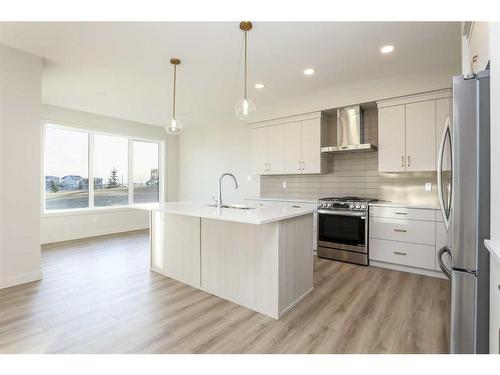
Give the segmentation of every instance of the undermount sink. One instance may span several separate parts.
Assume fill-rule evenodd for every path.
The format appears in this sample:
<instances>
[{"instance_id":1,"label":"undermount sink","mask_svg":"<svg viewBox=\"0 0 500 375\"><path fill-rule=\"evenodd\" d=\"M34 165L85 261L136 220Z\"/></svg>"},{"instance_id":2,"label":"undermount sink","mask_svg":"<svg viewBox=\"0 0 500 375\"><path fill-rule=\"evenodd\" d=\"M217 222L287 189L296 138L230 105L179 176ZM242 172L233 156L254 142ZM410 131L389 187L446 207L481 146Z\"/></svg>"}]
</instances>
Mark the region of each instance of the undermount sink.
<instances>
[{"instance_id":1,"label":"undermount sink","mask_svg":"<svg viewBox=\"0 0 500 375\"><path fill-rule=\"evenodd\" d=\"M222 205L222 208L228 208L235 209L248 210L255 209L255 207L251 207L243 205L234 204L224 205L226 204ZM215 204L210 204L207 206L212 207L217 207L217 205Z\"/></svg>"}]
</instances>

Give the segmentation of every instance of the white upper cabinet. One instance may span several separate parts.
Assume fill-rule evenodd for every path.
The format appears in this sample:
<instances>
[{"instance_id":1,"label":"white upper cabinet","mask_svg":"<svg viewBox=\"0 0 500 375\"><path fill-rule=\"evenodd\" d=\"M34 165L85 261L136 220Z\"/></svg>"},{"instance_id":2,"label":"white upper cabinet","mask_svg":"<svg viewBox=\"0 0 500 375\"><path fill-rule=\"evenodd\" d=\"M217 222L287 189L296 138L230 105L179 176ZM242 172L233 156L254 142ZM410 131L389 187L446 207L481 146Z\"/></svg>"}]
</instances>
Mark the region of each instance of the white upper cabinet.
<instances>
[{"instance_id":1,"label":"white upper cabinet","mask_svg":"<svg viewBox=\"0 0 500 375\"><path fill-rule=\"evenodd\" d=\"M267 173L267 128L257 128L252 130L251 134L252 160L252 165L253 173L258 175Z\"/></svg>"},{"instance_id":2,"label":"white upper cabinet","mask_svg":"<svg viewBox=\"0 0 500 375\"><path fill-rule=\"evenodd\" d=\"M302 124L301 120L296 122L288 123L284 128L285 167L285 174L293 174L300 173L301 169L302 149Z\"/></svg>"},{"instance_id":3,"label":"white upper cabinet","mask_svg":"<svg viewBox=\"0 0 500 375\"><path fill-rule=\"evenodd\" d=\"M379 129L378 162L380 171L391 172L398 172L405 171L405 105L398 105L379 109L378 116Z\"/></svg>"},{"instance_id":4,"label":"white upper cabinet","mask_svg":"<svg viewBox=\"0 0 500 375\"><path fill-rule=\"evenodd\" d=\"M452 112L451 89L445 89L421 94L386 100L378 102L378 116L379 144L378 148L379 172L402 172L435 171L436 167L437 154L441 136L448 113Z\"/></svg>"},{"instance_id":5,"label":"white upper cabinet","mask_svg":"<svg viewBox=\"0 0 500 375\"><path fill-rule=\"evenodd\" d=\"M435 154L436 105L435 100L406 104L406 171L430 171L436 169Z\"/></svg>"},{"instance_id":6,"label":"white upper cabinet","mask_svg":"<svg viewBox=\"0 0 500 375\"><path fill-rule=\"evenodd\" d=\"M284 143L283 124L252 129L252 168L254 174L284 174Z\"/></svg>"},{"instance_id":7,"label":"white upper cabinet","mask_svg":"<svg viewBox=\"0 0 500 375\"><path fill-rule=\"evenodd\" d=\"M311 114L303 115L290 118L285 122L281 119L267 121L254 124L252 131L252 167L255 174L265 175L274 174L307 174L322 173L325 165L324 157L321 153L322 140L325 124L319 112Z\"/></svg>"},{"instance_id":8,"label":"white upper cabinet","mask_svg":"<svg viewBox=\"0 0 500 375\"><path fill-rule=\"evenodd\" d=\"M302 158L301 160L302 164L302 173L308 174L315 173L322 173L322 156L320 151L321 147L321 138L322 128L321 119L311 119L302 121L302 140L301 144Z\"/></svg>"},{"instance_id":9,"label":"white upper cabinet","mask_svg":"<svg viewBox=\"0 0 500 375\"><path fill-rule=\"evenodd\" d=\"M284 129L283 125L276 125L274 126L267 127L267 146L268 174L284 174Z\"/></svg>"}]
</instances>

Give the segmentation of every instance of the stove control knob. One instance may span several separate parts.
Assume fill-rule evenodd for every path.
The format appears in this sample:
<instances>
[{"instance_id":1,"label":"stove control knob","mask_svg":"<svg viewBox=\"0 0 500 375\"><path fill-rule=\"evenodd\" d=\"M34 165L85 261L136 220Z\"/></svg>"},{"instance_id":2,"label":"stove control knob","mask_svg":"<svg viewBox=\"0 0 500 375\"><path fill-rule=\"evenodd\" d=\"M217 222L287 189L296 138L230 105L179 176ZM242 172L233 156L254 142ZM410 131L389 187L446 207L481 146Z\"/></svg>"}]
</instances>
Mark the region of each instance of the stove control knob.
<instances>
[{"instance_id":1,"label":"stove control knob","mask_svg":"<svg viewBox=\"0 0 500 375\"><path fill-rule=\"evenodd\" d=\"M332 207L332 203L328 203L327 206L327 208L331 208Z\"/></svg>"},{"instance_id":2,"label":"stove control knob","mask_svg":"<svg viewBox=\"0 0 500 375\"><path fill-rule=\"evenodd\" d=\"M349 209L354 209L355 208L354 204L351 203L349 206Z\"/></svg>"},{"instance_id":3,"label":"stove control knob","mask_svg":"<svg viewBox=\"0 0 500 375\"><path fill-rule=\"evenodd\" d=\"M323 207L323 203L321 201L319 204L318 202L318 207L321 208Z\"/></svg>"},{"instance_id":4,"label":"stove control knob","mask_svg":"<svg viewBox=\"0 0 500 375\"><path fill-rule=\"evenodd\" d=\"M366 210L366 208L367 208L365 204L362 204L361 207L362 210Z\"/></svg>"},{"instance_id":5,"label":"stove control knob","mask_svg":"<svg viewBox=\"0 0 500 375\"><path fill-rule=\"evenodd\" d=\"M356 209L360 210L359 209L361 208L360 204L356 204Z\"/></svg>"}]
</instances>

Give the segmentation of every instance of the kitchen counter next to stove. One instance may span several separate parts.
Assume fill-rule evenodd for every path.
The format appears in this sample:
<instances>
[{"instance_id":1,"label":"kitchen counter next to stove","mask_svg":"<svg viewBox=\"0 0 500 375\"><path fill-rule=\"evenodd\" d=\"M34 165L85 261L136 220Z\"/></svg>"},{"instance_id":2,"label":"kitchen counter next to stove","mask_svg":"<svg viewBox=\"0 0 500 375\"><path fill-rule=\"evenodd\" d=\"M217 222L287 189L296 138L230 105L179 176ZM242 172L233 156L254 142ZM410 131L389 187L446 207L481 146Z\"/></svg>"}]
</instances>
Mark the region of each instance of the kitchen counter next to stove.
<instances>
[{"instance_id":1,"label":"kitchen counter next to stove","mask_svg":"<svg viewBox=\"0 0 500 375\"><path fill-rule=\"evenodd\" d=\"M369 203L370 206L379 207L391 207L402 208L423 209L440 210L439 204L414 203L402 202L378 201L380 202L375 202Z\"/></svg>"},{"instance_id":2,"label":"kitchen counter next to stove","mask_svg":"<svg viewBox=\"0 0 500 375\"><path fill-rule=\"evenodd\" d=\"M491 254L496 257L497 261L499 261L500 263L500 241L490 240L485 240L484 242L486 247Z\"/></svg>"}]
</instances>

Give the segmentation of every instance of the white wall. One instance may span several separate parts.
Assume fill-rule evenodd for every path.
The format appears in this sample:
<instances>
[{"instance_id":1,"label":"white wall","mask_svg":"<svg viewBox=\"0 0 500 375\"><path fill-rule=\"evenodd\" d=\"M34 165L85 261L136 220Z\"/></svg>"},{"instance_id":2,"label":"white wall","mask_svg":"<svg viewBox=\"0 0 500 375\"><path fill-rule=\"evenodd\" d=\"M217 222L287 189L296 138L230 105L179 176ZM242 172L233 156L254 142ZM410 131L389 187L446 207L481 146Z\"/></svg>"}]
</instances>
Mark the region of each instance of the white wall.
<instances>
[{"instance_id":1,"label":"white wall","mask_svg":"<svg viewBox=\"0 0 500 375\"><path fill-rule=\"evenodd\" d=\"M490 50L491 78L490 83L491 123L491 237L493 240L500 241L500 170L499 166L500 160L500 150L498 146L500 142L500 22L490 23Z\"/></svg>"},{"instance_id":2,"label":"white wall","mask_svg":"<svg viewBox=\"0 0 500 375\"><path fill-rule=\"evenodd\" d=\"M473 22L472 30L469 39L466 35L462 35L462 73L466 75L472 72L472 61L474 56L477 56L477 60L475 64L474 74L485 69L490 59L490 43L489 38L490 22ZM464 29L465 23L462 23L462 34Z\"/></svg>"},{"instance_id":3,"label":"white wall","mask_svg":"<svg viewBox=\"0 0 500 375\"><path fill-rule=\"evenodd\" d=\"M40 124L41 76L41 58L0 45L0 288L1 288L41 279L40 234L40 143L41 137Z\"/></svg>"},{"instance_id":4,"label":"white wall","mask_svg":"<svg viewBox=\"0 0 500 375\"><path fill-rule=\"evenodd\" d=\"M208 201L216 192L216 181L221 172L233 172L241 183L241 188L235 192L228 179L224 185L224 196L227 201L240 201L246 197L259 195L259 176L252 176L252 182L247 182L247 176L251 176L251 152L250 127L235 118L233 122L220 124L207 124L203 127L187 129L180 135L179 146L179 196L181 200ZM420 92L452 87L452 76L460 73L460 56L457 56L457 62L455 66L436 71L417 72L413 75L394 77L380 81L366 82L356 86L340 87L296 100L282 102L267 108L257 108L256 120L261 120L303 113L400 96Z\"/></svg>"},{"instance_id":5,"label":"white wall","mask_svg":"<svg viewBox=\"0 0 500 375\"><path fill-rule=\"evenodd\" d=\"M225 178L223 186L223 197L226 202L240 202L244 197L259 196L259 189L260 181L259 177L251 175L250 133L247 125L235 118L231 123L199 128L187 128L181 133L179 141L179 200L211 202L212 196L216 198L218 177L225 172L232 172L236 177L239 184L239 189L235 191L233 181L229 178ZM252 181L246 180L250 176Z\"/></svg>"},{"instance_id":6,"label":"white wall","mask_svg":"<svg viewBox=\"0 0 500 375\"><path fill-rule=\"evenodd\" d=\"M64 123L81 128L126 135L162 140L166 140L166 159L164 176L166 176L165 196L166 200L176 201L178 194L178 137L168 137L162 127L144 124L54 106L42 105L42 118L57 123ZM105 210L94 210L82 213L58 214L41 215L41 243L48 243L140 229L148 228L149 220L147 212L130 209L109 209Z\"/></svg>"}]
</instances>

